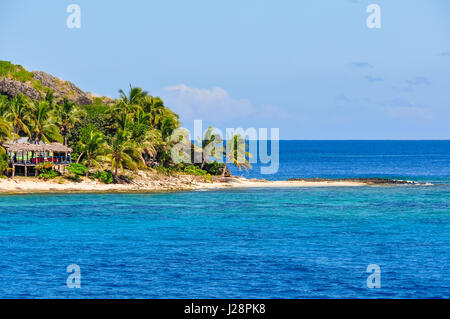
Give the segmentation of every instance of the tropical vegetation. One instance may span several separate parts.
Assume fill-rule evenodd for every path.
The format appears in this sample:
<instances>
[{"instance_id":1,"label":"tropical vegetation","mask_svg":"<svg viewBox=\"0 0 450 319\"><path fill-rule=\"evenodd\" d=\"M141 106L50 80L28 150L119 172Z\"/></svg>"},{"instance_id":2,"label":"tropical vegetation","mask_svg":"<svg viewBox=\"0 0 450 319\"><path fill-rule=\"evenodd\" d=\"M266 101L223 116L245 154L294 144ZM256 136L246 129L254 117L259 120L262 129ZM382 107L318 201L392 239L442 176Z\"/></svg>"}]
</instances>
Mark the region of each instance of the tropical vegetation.
<instances>
[{"instance_id":1,"label":"tropical vegetation","mask_svg":"<svg viewBox=\"0 0 450 319\"><path fill-rule=\"evenodd\" d=\"M206 132L203 140L197 141L197 146L192 143L194 152L201 152L202 156L201 163L175 164L171 158L171 151L174 143L170 138L175 129L180 128L179 116L166 106L161 98L153 96L141 88L130 86L128 90L119 90L119 98L106 103L101 98L94 98L91 105L78 105L67 97L57 99L50 88L43 87L40 100L34 100L22 94L12 97L0 94L0 176L8 171L8 158L2 145L7 142L25 140L31 143L46 143L59 142L73 149L73 164L67 169L73 178L88 177L95 178L106 183L116 182L128 171L152 169L165 174L179 173L201 176L209 179L215 175L226 175L228 162L244 169L251 167L246 159L242 162L231 151L241 151L244 147L244 154L248 157L245 141L239 136L232 137L233 147L227 150L215 147L223 142L220 136L214 133L211 126ZM22 67L0 60L0 78L7 77L24 82L29 81L35 86L40 86L33 78L33 73L27 71ZM40 177L51 178L55 175L50 167L39 167ZM224 157L228 161L221 163Z\"/></svg>"}]
</instances>

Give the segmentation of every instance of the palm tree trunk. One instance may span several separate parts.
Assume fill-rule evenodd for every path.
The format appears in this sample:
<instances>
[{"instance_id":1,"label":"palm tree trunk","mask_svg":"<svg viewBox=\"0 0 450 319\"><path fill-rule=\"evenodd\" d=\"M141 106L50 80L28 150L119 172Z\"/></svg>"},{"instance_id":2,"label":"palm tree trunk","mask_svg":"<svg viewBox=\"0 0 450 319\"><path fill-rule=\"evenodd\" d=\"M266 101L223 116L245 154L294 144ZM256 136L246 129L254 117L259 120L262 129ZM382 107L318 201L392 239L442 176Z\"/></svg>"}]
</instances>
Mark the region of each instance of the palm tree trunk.
<instances>
[{"instance_id":1,"label":"palm tree trunk","mask_svg":"<svg viewBox=\"0 0 450 319\"><path fill-rule=\"evenodd\" d=\"M227 164L226 162L223 168L222 177L225 177L225 174L227 170L228 161Z\"/></svg>"},{"instance_id":2,"label":"palm tree trunk","mask_svg":"<svg viewBox=\"0 0 450 319\"><path fill-rule=\"evenodd\" d=\"M87 167L86 173L86 177L87 179L89 175L90 161L89 159L86 163Z\"/></svg>"},{"instance_id":3,"label":"palm tree trunk","mask_svg":"<svg viewBox=\"0 0 450 319\"><path fill-rule=\"evenodd\" d=\"M205 159L203 157L202 161L201 168L202 170L205 164Z\"/></svg>"}]
</instances>

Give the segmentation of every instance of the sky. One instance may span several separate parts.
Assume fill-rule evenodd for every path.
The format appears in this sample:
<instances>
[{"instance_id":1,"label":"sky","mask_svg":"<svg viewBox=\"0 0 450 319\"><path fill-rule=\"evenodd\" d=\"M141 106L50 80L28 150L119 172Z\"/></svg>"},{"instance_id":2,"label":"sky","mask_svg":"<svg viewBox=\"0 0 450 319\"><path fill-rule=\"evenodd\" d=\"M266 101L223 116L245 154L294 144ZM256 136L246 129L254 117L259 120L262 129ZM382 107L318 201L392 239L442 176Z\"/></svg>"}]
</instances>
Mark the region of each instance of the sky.
<instances>
[{"instance_id":1,"label":"sky","mask_svg":"<svg viewBox=\"0 0 450 319\"><path fill-rule=\"evenodd\" d=\"M127 89L130 84L144 88L151 94L162 97L166 104L179 114L184 127L192 130L194 119L202 120L204 128L209 125L221 128L279 128L280 139L450 139L450 0L292 0L266 1L260 0L124 1L60 0L46 1L18 0L12 1L0 0L0 60L7 60L31 70L42 70L74 83L85 91L117 98L119 89ZM366 21L370 14L366 10L369 4L378 4L381 10L381 28L368 28ZM66 10L70 4L78 4L81 10L81 28L68 28L66 21L70 14Z\"/></svg>"}]
</instances>

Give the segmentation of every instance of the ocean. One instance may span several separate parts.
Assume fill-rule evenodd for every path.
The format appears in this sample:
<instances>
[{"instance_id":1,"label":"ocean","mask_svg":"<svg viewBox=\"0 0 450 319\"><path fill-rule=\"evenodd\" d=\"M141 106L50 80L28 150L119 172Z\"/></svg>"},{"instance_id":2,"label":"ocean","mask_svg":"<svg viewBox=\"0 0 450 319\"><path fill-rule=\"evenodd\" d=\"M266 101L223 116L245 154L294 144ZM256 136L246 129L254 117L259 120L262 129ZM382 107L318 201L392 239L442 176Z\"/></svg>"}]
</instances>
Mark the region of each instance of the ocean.
<instances>
[{"instance_id":1,"label":"ocean","mask_svg":"<svg viewBox=\"0 0 450 319\"><path fill-rule=\"evenodd\" d=\"M96 194L0 195L0 297L5 298L450 298L450 278L448 274L450 252L450 141L280 141L280 168L275 175L261 175L258 164L245 176L250 178L283 179L298 177L383 177L420 181L422 186L318 187L275 189L254 189L145 194ZM68 288L66 267L74 263L80 267L80 288ZM368 288L369 264L379 268L378 288Z\"/></svg>"}]
</instances>

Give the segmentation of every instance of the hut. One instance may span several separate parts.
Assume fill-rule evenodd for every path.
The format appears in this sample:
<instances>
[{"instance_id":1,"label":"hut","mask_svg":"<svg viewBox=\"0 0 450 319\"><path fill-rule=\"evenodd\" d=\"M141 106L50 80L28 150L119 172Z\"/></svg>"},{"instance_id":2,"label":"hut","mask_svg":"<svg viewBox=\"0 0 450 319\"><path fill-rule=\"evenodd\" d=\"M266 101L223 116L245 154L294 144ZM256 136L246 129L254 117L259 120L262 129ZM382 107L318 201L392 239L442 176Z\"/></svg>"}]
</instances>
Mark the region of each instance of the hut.
<instances>
[{"instance_id":1,"label":"hut","mask_svg":"<svg viewBox=\"0 0 450 319\"><path fill-rule=\"evenodd\" d=\"M26 143L7 143L3 145L8 154L9 162L12 169L12 177L14 177L16 173L16 168L23 166L24 176L28 176L28 169L34 170L35 176L37 175L36 167L46 162L50 162L57 166L58 170L65 169L66 166L71 164L71 157L72 149L60 143L53 143L49 144L41 143L36 144Z\"/></svg>"}]
</instances>

